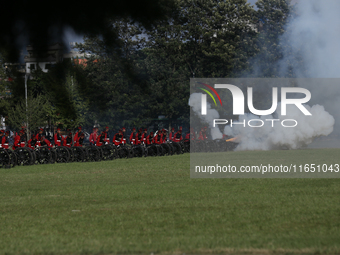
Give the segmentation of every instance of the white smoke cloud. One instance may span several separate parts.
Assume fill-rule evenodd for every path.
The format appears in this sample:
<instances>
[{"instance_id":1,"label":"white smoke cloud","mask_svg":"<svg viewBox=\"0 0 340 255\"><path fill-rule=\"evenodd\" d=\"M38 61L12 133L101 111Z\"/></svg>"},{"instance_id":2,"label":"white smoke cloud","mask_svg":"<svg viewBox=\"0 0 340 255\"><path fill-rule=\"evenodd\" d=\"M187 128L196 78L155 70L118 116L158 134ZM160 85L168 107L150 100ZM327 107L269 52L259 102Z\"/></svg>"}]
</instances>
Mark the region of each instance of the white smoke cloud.
<instances>
[{"instance_id":1,"label":"white smoke cloud","mask_svg":"<svg viewBox=\"0 0 340 255\"><path fill-rule=\"evenodd\" d=\"M294 66L294 71L299 77L322 78L340 78L340 51L339 47L340 37L340 1L336 0L318 1L320 0L299 0L296 5L297 17L290 20L287 26L286 32L281 39L282 42L288 42L293 52L287 52L281 62L281 67L284 74L288 67L286 63L296 63ZM305 84L299 84L299 86L309 89L312 95L311 104L322 104L325 108L335 119L334 131L332 135L336 136L340 136L340 113L339 108L340 90L340 86L327 86L323 83L312 82ZM302 61L297 63L295 59L296 56L300 56Z\"/></svg>"},{"instance_id":2,"label":"white smoke cloud","mask_svg":"<svg viewBox=\"0 0 340 255\"><path fill-rule=\"evenodd\" d=\"M283 74L292 67L287 64L297 63L293 65L295 73L301 78L307 77L314 78L340 78L340 51L339 47L340 37L340 0L329 0L325 1L315 0L301 0L296 2L297 17L289 21L286 32L281 38L283 45L289 44L292 48L284 54L284 57L280 64ZM332 86L325 80L319 80L314 79L309 82L303 79L301 83L298 82L298 86L308 89L311 92L312 98L309 103L314 106L304 106L312 113L312 117L303 115L298 109L294 108L287 111L290 114L284 117L284 119L296 119L298 122L298 126L294 128L283 128L278 122L273 129L270 122L266 122L264 127L258 128L242 127L239 125L232 127L226 126L224 130L225 134L233 136L240 136L240 143L237 150L265 150L283 148L295 149L310 144L317 136L326 136L332 133L333 137L337 138L336 135L340 135L340 113L339 109L340 95L340 83L337 87L333 80ZM249 114L241 117L239 121L254 119L267 119L274 118L273 116L265 116L260 117ZM212 123L213 115L210 116L209 110L212 110L209 104L208 109L208 113L205 120L208 123ZM200 92L197 98L197 107L196 111L200 117ZM283 116L279 116L274 114L275 118L282 119ZM298 63L296 61L296 56L298 56ZM218 116L217 110L214 115ZM221 137L218 133L217 137Z\"/></svg>"},{"instance_id":3,"label":"white smoke cloud","mask_svg":"<svg viewBox=\"0 0 340 255\"><path fill-rule=\"evenodd\" d=\"M277 111L273 115L279 117L267 116L263 116L259 117L252 114L247 114L239 117L239 122L243 123L244 119L246 124L245 127L240 124L225 127L224 133L231 136L238 136L237 141L239 144L235 150L260 150L283 149L298 149L311 143L316 137L329 135L333 131L334 119L329 113L325 111L324 107L320 105L315 105L311 107L307 105L305 107L313 116L306 116L297 108L293 106L287 106L287 110L288 114L285 116L279 116L277 113L281 111L279 104ZM281 125L281 121L285 119L295 119L298 123L296 127L285 127ZM248 126L248 120L257 119L262 120L265 124L261 127L252 127ZM279 119L279 121L265 121L269 119ZM274 127L272 127L272 123L274 123ZM250 125L256 125L254 123Z\"/></svg>"},{"instance_id":4,"label":"white smoke cloud","mask_svg":"<svg viewBox=\"0 0 340 255\"><path fill-rule=\"evenodd\" d=\"M320 105L311 106L305 105L306 108L313 116L305 116L298 108L293 105L287 105L287 115L283 116L279 114L281 111L281 104L278 104L278 108L274 114L269 116L263 116L259 117L252 114L246 114L239 117L239 123L245 122L245 128L243 124L226 125L223 133L229 136L238 137L237 141L239 144L235 150L260 150L283 149L298 149L311 143L316 137L329 135L333 130L335 119ZM219 114L214 108L213 110L208 102L207 107L207 115L201 115L201 99L202 93L194 93L190 95L189 104L193 110L203 121L209 125L211 134L213 139L222 139L222 134L218 127L213 128L213 120L220 118ZM285 127L280 123L286 119L295 119L298 123L296 127ZM262 120L265 124L261 127L251 127L247 124L249 120L255 119ZM280 121L267 121L270 119L277 119ZM252 125L259 125L259 123L252 123ZM289 125L295 124L291 122Z\"/></svg>"},{"instance_id":5,"label":"white smoke cloud","mask_svg":"<svg viewBox=\"0 0 340 255\"><path fill-rule=\"evenodd\" d=\"M211 135L213 140L222 138L222 132L217 127L213 127L213 120L215 119L219 119L219 114L216 109L212 109L210 103L207 103L207 115L201 115L201 101L202 93L194 93L190 95L189 102L189 106L191 106L193 110L204 122L208 123L210 130Z\"/></svg>"},{"instance_id":6,"label":"white smoke cloud","mask_svg":"<svg viewBox=\"0 0 340 255\"><path fill-rule=\"evenodd\" d=\"M296 6L297 16L290 21L287 27L286 32L282 37L281 40L288 42L293 50L293 54L287 54L285 61L282 64L291 57L295 57L297 55L301 55L303 59L303 65L297 66L294 68L302 77L306 76L316 78L340 78L339 68L340 64L340 53L339 49L340 31L340 17L339 13L340 9L340 1L336 0L329 0L325 1L315 0L302 0L297 2Z\"/></svg>"}]
</instances>

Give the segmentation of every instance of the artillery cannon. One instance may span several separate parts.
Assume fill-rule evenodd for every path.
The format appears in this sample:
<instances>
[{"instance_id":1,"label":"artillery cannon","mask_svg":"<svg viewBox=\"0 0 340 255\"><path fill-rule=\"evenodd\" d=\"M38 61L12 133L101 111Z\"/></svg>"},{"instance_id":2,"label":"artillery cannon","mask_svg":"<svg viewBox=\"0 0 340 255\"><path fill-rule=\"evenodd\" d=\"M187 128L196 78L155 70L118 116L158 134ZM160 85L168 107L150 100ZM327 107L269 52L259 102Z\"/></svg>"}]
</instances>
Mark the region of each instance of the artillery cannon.
<instances>
[{"instance_id":1,"label":"artillery cannon","mask_svg":"<svg viewBox=\"0 0 340 255\"><path fill-rule=\"evenodd\" d=\"M117 158L117 147L115 145L109 144L107 144L100 147L98 148L100 148L102 152L101 154L102 160L112 160Z\"/></svg>"},{"instance_id":2,"label":"artillery cannon","mask_svg":"<svg viewBox=\"0 0 340 255\"><path fill-rule=\"evenodd\" d=\"M61 146L59 146L55 148L56 154L56 162L59 163L68 163L70 159L70 153L67 147Z\"/></svg>"},{"instance_id":3,"label":"artillery cannon","mask_svg":"<svg viewBox=\"0 0 340 255\"><path fill-rule=\"evenodd\" d=\"M10 166L10 162L11 162L10 156L8 152L8 150L4 149L0 149L0 166L3 167L8 167Z\"/></svg>"},{"instance_id":4,"label":"artillery cannon","mask_svg":"<svg viewBox=\"0 0 340 255\"><path fill-rule=\"evenodd\" d=\"M52 148L44 146L33 149L26 147L17 148L13 151L9 149L0 149L0 167L10 167L26 165L41 164L79 162L97 162L103 160L113 160L119 158L166 156L178 155L189 152L209 152L230 151L235 149L238 143L235 142L235 139L230 139L228 140L186 140L179 142L169 142L160 144L140 145L120 145L108 144L101 146L69 147L59 146Z\"/></svg>"},{"instance_id":5,"label":"artillery cannon","mask_svg":"<svg viewBox=\"0 0 340 255\"><path fill-rule=\"evenodd\" d=\"M36 154L36 159L34 163L37 164L47 164L51 163L52 159L52 154L50 150L50 148L43 146L44 147L39 147L35 149L34 150L35 156Z\"/></svg>"},{"instance_id":6,"label":"artillery cannon","mask_svg":"<svg viewBox=\"0 0 340 255\"><path fill-rule=\"evenodd\" d=\"M101 154L100 147L94 146L88 146L90 147L85 147L87 154L87 161L100 161L101 159Z\"/></svg>"},{"instance_id":7,"label":"artillery cannon","mask_svg":"<svg viewBox=\"0 0 340 255\"><path fill-rule=\"evenodd\" d=\"M21 147L23 148L18 148L14 150L15 155L16 153L17 159L17 163L19 166L24 165L31 165L35 162L36 158L36 156L33 150L27 147ZM10 151L9 149L8 151Z\"/></svg>"}]
</instances>

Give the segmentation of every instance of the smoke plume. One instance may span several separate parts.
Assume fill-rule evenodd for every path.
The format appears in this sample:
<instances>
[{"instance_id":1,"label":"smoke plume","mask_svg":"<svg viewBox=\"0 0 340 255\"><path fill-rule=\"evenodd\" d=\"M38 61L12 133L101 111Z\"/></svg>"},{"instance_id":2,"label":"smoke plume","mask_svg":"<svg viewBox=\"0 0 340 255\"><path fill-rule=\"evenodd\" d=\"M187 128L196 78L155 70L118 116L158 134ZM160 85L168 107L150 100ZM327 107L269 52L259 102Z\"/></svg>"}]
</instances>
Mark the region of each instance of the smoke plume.
<instances>
[{"instance_id":1,"label":"smoke plume","mask_svg":"<svg viewBox=\"0 0 340 255\"><path fill-rule=\"evenodd\" d=\"M277 110L273 115L259 117L252 114L241 115L238 123L245 123L245 127L241 124L237 124L232 126L226 126L224 130L225 134L236 137L239 144L235 150L260 150L283 149L297 149L305 146L311 143L316 137L329 135L333 131L334 119L329 113L325 111L323 106L317 105L305 107L311 113L313 117L304 115L299 109L293 106L287 106L287 116L281 116L278 114L281 110L280 104ZM286 119L293 119L298 121L297 127L284 127L281 122ZM255 119L262 120L264 124L262 127L251 127L247 124L249 120L253 120ZM260 125L260 121L255 125ZM273 121L267 121L271 119ZM283 124L287 126L284 122Z\"/></svg>"},{"instance_id":2,"label":"smoke plume","mask_svg":"<svg viewBox=\"0 0 340 255\"><path fill-rule=\"evenodd\" d=\"M298 79L296 85L307 89L311 92L312 98L305 107L312 113L312 117L305 116L295 107L286 109L288 114L284 119L295 119L299 122L295 128L285 128L277 121L272 129L271 122L265 122L265 126L258 128L244 127L240 125L228 126L224 127L224 133L233 136L238 136L239 145L236 150L249 150L258 149L265 150L285 148L290 149L297 149L312 143L316 137L330 135L334 148L334 140L336 148L340 146L339 138L340 134L340 113L339 109L340 95L340 85L338 81L330 78L340 78L340 52L339 48L340 36L340 1L336 0L321 1L317 0L301 0L296 2L296 16L289 21L286 27L286 31L280 39L282 45L286 46L287 51L283 53L283 59L279 64L282 76L292 69L297 78L311 78L310 80ZM208 113L205 117L200 115L200 93L191 100L190 106L195 105L198 116L204 117L207 123L212 123L213 116L209 113L215 111L208 106ZM251 119L283 119L278 113L280 106L272 116L255 116L251 114L240 116L239 122L247 121ZM263 73L257 73L258 77L263 77ZM324 143L323 147L328 147L329 144ZM214 116L219 116L216 110Z\"/></svg>"},{"instance_id":3,"label":"smoke plume","mask_svg":"<svg viewBox=\"0 0 340 255\"><path fill-rule=\"evenodd\" d=\"M289 45L288 49L280 63L280 68L283 75L291 68L298 78L315 78L307 80L304 79L298 80L297 86L306 88L312 93L312 98L309 103L312 107L308 106L314 118L302 115L298 109L294 108L288 109L289 115L284 118L292 118L298 120L298 126L294 128L283 128L278 122L274 128L270 128L269 122L265 128L254 128L226 127L224 131L227 135L240 135L238 150L261 149L265 150L283 148L294 149L299 148L312 143L315 138L319 136L323 136L332 135L332 140L323 143L323 147L333 146L338 147L340 143L333 140L338 140L340 133L340 113L339 109L340 93L340 87L336 85L337 81L328 78L340 78L340 52L339 48L340 34L340 1L334 0L323 1L315 0L301 0L296 2L295 8L297 15L288 22L285 33L280 39L282 45ZM240 121L251 119L260 118L253 115L246 115L240 118ZM272 117L268 115L267 119Z\"/></svg>"},{"instance_id":4,"label":"smoke plume","mask_svg":"<svg viewBox=\"0 0 340 255\"><path fill-rule=\"evenodd\" d=\"M340 54L339 47L340 33L340 1L336 0L319 1L319 0L301 0L296 3L295 9L297 13L297 17L293 17L286 26L286 32L281 39L282 42L289 42L292 52L287 54L281 64L284 72L288 66L286 64L296 63L294 66L294 72L300 77L325 78L339 78ZM297 63L295 56L301 56L302 62Z\"/></svg>"},{"instance_id":5,"label":"smoke plume","mask_svg":"<svg viewBox=\"0 0 340 255\"><path fill-rule=\"evenodd\" d=\"M293 67L294 71L298 78L340 78L340 52L339 48L340 34L340 1L336 0L319 1L317 0L299 0L296 5L297 17L291 19L287 25L286 33L282 36L281 40L284 45L287 41L290 48L290 52L286 52L284 57L280 64L282 73L286 73L288 69ZM334 117L335 121L334 131L331 135L338 139L340 132L340 113L339 109L340 89L339 85L334 85L337 81L333 81L333 86L326 86L331 82L324 79L318 82L312 81L299 86L309 89L312 95L311 104L322 104L329 113Z\"/></svg>"}]
</instances>

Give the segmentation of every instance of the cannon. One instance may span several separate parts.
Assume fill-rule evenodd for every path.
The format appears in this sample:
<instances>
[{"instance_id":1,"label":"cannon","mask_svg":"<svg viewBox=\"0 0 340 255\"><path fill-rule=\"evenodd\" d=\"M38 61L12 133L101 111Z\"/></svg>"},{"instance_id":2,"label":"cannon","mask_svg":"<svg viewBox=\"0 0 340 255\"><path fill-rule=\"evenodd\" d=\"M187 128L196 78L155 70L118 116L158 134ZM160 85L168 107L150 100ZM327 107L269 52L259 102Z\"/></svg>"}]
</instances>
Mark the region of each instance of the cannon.
<instances>
[{"instance_id":1,"label":"cannon","mask_svg":"<svg viewBox=\"0 0 340 255\"><path fill-rule=\"evenodd\" d=\"M51 150L51 159L50 163L52 164L56 163L57 159L57 153L55 149L56 148L51 148L50 152Z\"/></svg>"},{"instance_id":2,"label":"cannon","mask_svg":"<svg viewBox=\"0 0 340 255\"><path fill-rule=\"evenodd\" d=\"M173 155L173 146L169 143L164 143L160 145L163 152L163 155L167 155L168 156Z\"/></svg>"},{"instance_id":3,"label":"cannon","mask_svg":"<svg viewBox=\"0 0 340 255\"><path fill-rule=\"evenodd\" d=\"M103 160L112 160L117 158L117 147L115 145L109 144L107 144L100 147L102 154L101 156Z\"/></svg>"},{"instance_id":4,"label":"cannon","mask_svg":"<svg viewBox=\"0 0 340 255\"><path fill-rule=\"evenodd\" d=\"M9 155L10 160L9 161L9 166L11 167L15 167L17 164L17 156L15 152L11 150L7 150L7 151Z\"/></svg>"},{"instance_id":5,"label":"cannon","mask_svg":"<svg viewBox=\"0 0 340 255\"><path fill-rule=\"evenodd\" d=\"M2 168L11 166L10 165L10 160L11 162L10 156L8 152L8 150L4 149L0 149L0 167Z\"/></svg>"},{"instance_id":6,"label":"cannon","mask_svg":"<svg viewBox=\"0 0 340 255\"><path fill-rule=\"evenodd\" d=\"M134 152L134 157L140 157L147 156L146 149L147 148L143 145L134 145L133 147L132 145L133 154Z\"/></svg>"},{"instance_id":7,"label":"cannon","mask_svg":"<svg viewBox=\"0 0 340 255\"><path fill-rule=\"evenodd\" d=\"M154 156L167 156L178 155L189 152L217 152L234 150L238 144L235 139L232 138L228 140L186 140L179 142L169 142L160 144L140 145L122 145L106 144L102 146L70 147L59 146L52 148L44 146L33 149L26 147L18 148L13 151L10 149L0 149L0 167L10 167L26 165L77 162L97 162L103 160L113 160L119 158L126 158Z\"/></svg>"},{"instance_id":8,"label":"cannon","mask_svg":"<svg viewBox=\"0 0 340 255\"><path fill-rule=\"evenodd\" d=\"M149 144L151 145L147 145L146 148L146 152L147 156L157 156L159 154L158 149L159 151L159 147L158 147L154 144Z\"/></svg>"},{"instance_id":9,"label":"cannon","mask_svg":"<svg viewBox=\"0 0 340 255\"><path fill-rule=\"evenodd\" d=\"M70 160L70 153L67 147L61 146L59 146L55 148L56 156L56 162L59 163L68 163Z\"/></svg>"},{"instance_id":10,"label":"cannon","mask_svg":"<svg viewBox=\"0 0 340 255\"><path fill-rule=\"evenodd\" d=\"M100 161L101 159L101 151L100 147L94 146L89 146L85 148L87 152L87 161Z\"/></svg>"},{"instance_id":11,"label":"cannon","mask_svg":"<svg viewBox=\"0 0 340 255\"><path fill-rule=\"evenodd\" d=\"M72 156L71 157L73 162L85 162L87 159L87 154L85 148L81 147L70 147L72 148L68 148L71 153Z\"/></svg>"},{"instance_id":12,"label":"cannon","mask_svg":"<svg viewBox=\"0 0 340 255\"><path fill-rule=\"evenodd\" d=\"M33 165L36 160L36 155L33 150L27 147L21 147L23 148L19 148L15 149L14 153L16 154L17 158L17 163L19 166L26 165Z\"/></svg>"},{"instance_id":13,"label":"cannon","mask_svg":"<svg viewBox=\"0 0 340 255\"><path fill-rule=\"evenodd\" d=\"M36 155L35 165L36 164L47 164L51 163L52 158L52 154L49 147L44 146L43 147L39 147L34 150L34 152Z\"/></svg>"},{"instance_id":14,"label":"cannon","mask_svg":"<svg viewBox=\"0 0 340 255\"><path fill-rule=\"evenodd\" d=\"M117 154L119 158L133 158L134 156L134 152L133 147L128 145L123 145L125 146L119 145L121 146L117 146Z\"/></svg>"},{"instance_id":15,"label":"cannon","mask_svg":"<svg viewBox=\"0 0 340 255\"><path fill-rule=\"evenodd\" d=\"M174 154L178 154L177 155L185 153L184 152L182 142L178 143L176 142L172 142L171 145L173 146L174 150Z\"/></svg>"}]
</instances>

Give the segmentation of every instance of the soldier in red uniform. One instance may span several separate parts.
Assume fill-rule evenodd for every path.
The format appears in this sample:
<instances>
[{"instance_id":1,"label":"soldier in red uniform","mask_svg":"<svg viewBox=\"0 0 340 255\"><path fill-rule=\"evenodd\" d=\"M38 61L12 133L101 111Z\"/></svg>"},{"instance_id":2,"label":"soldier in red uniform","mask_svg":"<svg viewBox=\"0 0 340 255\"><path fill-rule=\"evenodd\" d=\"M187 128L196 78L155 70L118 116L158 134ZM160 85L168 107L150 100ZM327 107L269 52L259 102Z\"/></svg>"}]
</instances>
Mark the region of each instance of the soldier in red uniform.
<instances>
[{"instance_id":1,"label":"soldier in red uniform","mask_svg":"<svg viewBox=\"0 0 340 255\"><path fill-rule=\"evenodd\" d=\"M136 128L133 128L132 131L132 133L131 133L129 138L130 144L134 145L135 143Z\"/></svg>"},{"instance_id":2,"label":"soldier in red uniform","mask_svg":"<svg viewBox=\"0 0 340 255\"><path fill-rule=\"evenodd\" d=\"M70 131L68 135L63 141L63 146L69 147L69 149L72 145L72 134Z\"/></svg>"},{"instance_id":3,"label":"soldier in red uniform","mask_svg":"<svg viewBox=\"0 0 340 255\"><path fill-rule=\"evenodd\" d=\"M143 133L142 134L142 129L141 127L138 131L138 132L135 136L135 145L140 145L142 141L142 137Z\"/></svg>"},{"instance_id":4,"label":"soldier in red uniform","mask_svg":"<svg viewBox=\"0 0 340 255\"><path fill-rule=\"evenodd\" d=\"M8 131L6 131L5 134L2 139L2 148L7 149L9 148L9 138L10 132Z\"/></svg>"},{"instance_id":5,"label":"soldier in red uniform","mask_svg":"<svg viewBox=\"0 0 340 255\"><path fill-rule=\"evenodd\" d=\"M20 138L20 147L26 147L26 143L27 139L25 130L23 129L19 132L21 133Z\"/></svg>"},{"instance_id":6,"label":"soldier in red uniform","mask_svg":"<svg viewBox=\"0 0 340 255\"><path fill-rule=\"evenodd\" d=\"M191 140L189 139L194 140L196 139L194 129L192 128L190 128L190 132L187 133L185 139L186 140Z\"/></svg>"},{"instance_id":7,"label":"soldier in red uniform","mask_svg":"<svg viewBox=\"0 0 340 255\"><path fill-rule=\"evenodd\" d=\"M105 144L109 144L110 142L109 132L109 128L110 127L106 126L104 131L103 132L105 136L104 140Z\"/></svg>"},{"instance_id":8,"label":"soldier in red uniform","mask_svg":"<svg viewBox=\"0 0 340 255\"><path fill-rule=\"evenodd\" d=\"M36 136L37 141L40 141L42 136L43 130L44 132L43 128L40 128Z\"/></svg>"},{"instance_id":9,"label":"soldier in red uniform","mask_svg":"<svg viewBox=\"0 0 340 255\"><path fill-rule=\"evenodd\" d=\"M162 131L162 143L166 143L167 141L167 132L164 128Z\"/></svg>"},{"instance_id":10,"label":"soldier in red uniform","mask_svg":"<svg viewBox=\"0 0 340 255\"><path fill-rule=\"evenodd\" d=\"M77 141L74 146L78 147L82 147L83 146L83 142L85 137L85 134L83 133L79 136L81 137L78 137Z\"/></svg>"},{"instance_id":11,"label":"soldier in red uniform","mask_svg":"<svg viewBox=\"0 0 340 255\"><path fill-rule=\"evenodd\" d=\"M27 136L25 128L25 126L22 126L20 132L19 130L20 139L20 147L24 147L26 146ZM21 132L22 134L21 136L20 134Z\"/></svg>"},{"instance_id":12,"label":"soldier in red uniform","mask_svg":"<svg viewBox=\"0 0 340 255\"><path fill-rule=\"evenodd\" d=\"M173 142L178 142L182 141L183 137L182 136L182 131L181 126L178 132L177 131L173 138Z\"/></svg>"},{"instance_id":13,"label":"soldier in red uniform","mask_svg":"<svg viewBox=\"0 0 340 255\"><path fill-rule=\"evenodd\" d=\"M153 132L149 132L151 133L147 136L146 140L146 144L148 145L153 144L154 137Z\"/></svg>"},{"instance_id":14,"label":"soldier in red uniform","mask_svg":"<svg viewBox=\"0 0 340 255\"><path fill-rule=\"evenodd\" d=\"M20 130L20 132L14 137L14 141L12 149L15 150L17 148L21 147L25 147L26 145L26 141L25 132L24 130Z\"/></svg>"},{"instance_id":15,"label":"soldier in red uniform","mask_svg":"<svg viewBox=\"0 0 340 255\"><path fill-rule=\"evenodd\" d=\"M142 136L142 140L143 144L148 144L146 142L148 134L147 136L147 129L144 129L143 135Z\"/></svg>"},{"instance_id":16,"label":"soldier in red uniform","mask_svg":"<svg viewBox=\"0 0 340 255\"><path fill-rule=\"evenodd\" d=\"M96 146L100 146L99 147L103 145L104 143L105 145L105 134L106 133L102 132L101 133L98 137L97 139Z\"/></svg>"},{"instance_id":17,"label":"soldier in red uniform","mask_svg":"<svg viewBox=\"0 0 340 255\"><path fill-rule=\"evenodd\" d=\"M54 136L54 142L55 146L62 146L63 142L63 138L61 134L60 133L60 128L57 128L57 132Z\"/></svg>"},{"instance_id":18,"label":"soldier in red uniform","mask_svg":"<svg viewBox=\"0 0 340 255\"><path fill-rule=\"evenodd\" d=\"M51 142L47 139L46 138L43 134L40 141L37 141L37 145L40 146L48 146L46 147L52 148L52 146Z\"/></svg>"},{"instance_id":19,"label":"soldier in red uniform","mask_svg":"<svg viewBox=\"0 0 340 255\"><path fill-rule=\"evenodd\" d=\"M93 133L91 133L89 138L90 144L91 145L96 145L98 134L98 128L96 127L97 128L93 128Z\"/></svg>"},{"instance_id":20,"label":"soldier in red uniform","mask_svg":"<svg viewBox=\"0 0 340 255\"><path fill-rule=\"evenodd\" d=\"M122 138L123 136L122 144L124 144L125 146L126 142L126 135L125 137L126 128L124 127L120 130L122 130Z\"/></svg>"},{"instance_id":21,"label":"soldier in red uniform","mask_svg":"<svg viewBox=\"0 0 340 255\"><path fill-rule=\"evenodd\" d=\"M36 136L32 136L32 137L28 142L28 147L32 149L34 149L36 147L37 143L37 141Z\"/></svg>"},{"instance_id":22,"label":"soldier in red uniform","mask_svg":"<svg viewBox=\"0 0 340 255\"><path fill-rule=\"evenodd\" d=\"M171 132L169 134L169 141L172 141L173 139L174 133L175 135L174 128L173 126L171 129Z\"/></svg>"},{"instance_id":23,"label":"soldier in red uniform","mask_svg":"<svg viewBox=\"0 0 340 255\"><path fill-rule=\"evenodd\" d=\"M75 135L74 138L74 144L77 142L78 138L79 136L80 138L80 136L83 132L82 131L82 127L80 126L79 125L78 130Z\"/></svg>"},{"instance_id":24,"label":"soldier in red uniform","mask_svg":"<svg viewBox=\"0 0 340 255\"><path fill-rule=\"evenodd\" d=\"M206 136L207 128L208 127L202 127L200 132L199 135L198 139L204 141L202 140L207 140L207 134Z\"/></svg>"},{"instance_id":25,"label":"soldier in red uniform","mask_svg":"<svg viewBox=\"0 0 340 255\"><path fill-rule=\"evenodd\" d=\"M0 148L2 148L2 139L4 135L4 130L1 130L0 133Z\"/></svg>"},{"instance_id":26,"label":"soldier in red uniform","mask_svg":"<svg viewBox=\"0 0 340 255\"><path fill-rule=\"evenodd\" d=\"M162 142L162 137L163 135L161 130L158 130L157 134L154 138L154 143L157 144L161 144Z\"/></svg>"},{"instance_id":27,"label":"soldier in red uniform","mask_svg":"<svg viewBox=\"0 0 340 255\"><path fill-rule=\"evenodd\" d=\"M120 145L124 145L124 141L123 132L120 128L119 132L114 135L113 142L116 146Z\"/></svg>"},{"instance_id":28,"label":"soldier in red uniform","mask_svg":"<svg viewBox=\"0 0 340 255\"><path fill-rule=\"evenodd\" d=\"M14 151L15 149L20 147L20 143L21 133L20 131L18 135L17 133L14 138L14 142L12 148Z\"/></svg>"}]
</instances>

